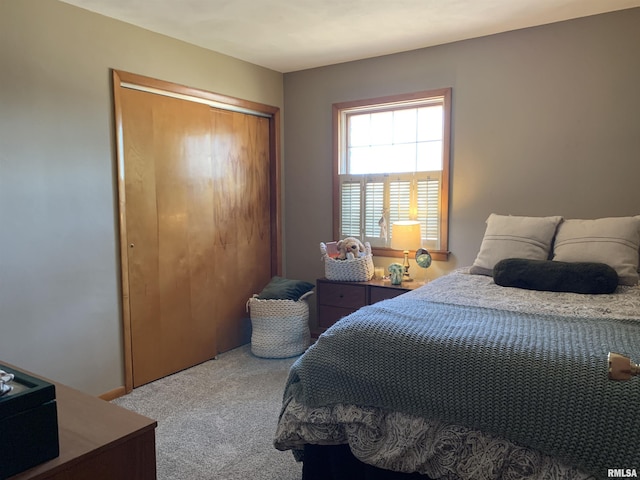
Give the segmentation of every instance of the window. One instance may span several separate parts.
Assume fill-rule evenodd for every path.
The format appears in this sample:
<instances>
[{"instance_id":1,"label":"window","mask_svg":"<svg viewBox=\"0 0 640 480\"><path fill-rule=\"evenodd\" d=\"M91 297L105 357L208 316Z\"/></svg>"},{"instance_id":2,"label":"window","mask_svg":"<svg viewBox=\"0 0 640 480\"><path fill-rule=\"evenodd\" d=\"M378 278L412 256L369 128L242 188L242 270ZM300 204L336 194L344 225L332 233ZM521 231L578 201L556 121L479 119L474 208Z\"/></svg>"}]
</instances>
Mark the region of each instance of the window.
<instances>
[{"instance_id":1,"label":"window","mask_svg":"<svg viewBox=\"0 0 640 480\"><path fill-rule=\"evenodd\" d=\"M401 220L415 220L421 223L422 247L427 248L436 260L446 260L448 253L448 213L451 89L438 90L359 101L334 104L334 237L339 238L351 236L370 242L377 255L397 256L401 253L390 249L391 223Z\"/></svg>"}]
</instances>

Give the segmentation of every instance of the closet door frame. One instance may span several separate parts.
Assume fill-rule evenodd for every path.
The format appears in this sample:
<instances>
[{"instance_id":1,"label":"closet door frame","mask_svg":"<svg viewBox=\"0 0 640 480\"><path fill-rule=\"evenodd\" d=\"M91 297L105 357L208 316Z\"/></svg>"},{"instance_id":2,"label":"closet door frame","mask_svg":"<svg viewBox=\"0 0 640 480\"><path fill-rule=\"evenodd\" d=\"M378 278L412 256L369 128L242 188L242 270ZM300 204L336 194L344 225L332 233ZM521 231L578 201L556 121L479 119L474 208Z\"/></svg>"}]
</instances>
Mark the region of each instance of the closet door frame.
<instances>
[{"instance_id":1,"label":"closet door frame","mask_svg":"<svg viewBox=\"0 0 640 480\"><path fill-rule=\"evenodd\" d=\"M270 193L271 267L272 275L281 275L282 261L280 150L280 108L211 92L114 69L112 73L115 128L119 223L119 236L121 284L125 393L133 391L133 363L129 279L128 275L129 269L127 247L126 206L123 131L123 123L120 92L127 87L202 103L221 109L255 114L268 118L269 124L269 179Z\"/></svg>"}]
</instances>

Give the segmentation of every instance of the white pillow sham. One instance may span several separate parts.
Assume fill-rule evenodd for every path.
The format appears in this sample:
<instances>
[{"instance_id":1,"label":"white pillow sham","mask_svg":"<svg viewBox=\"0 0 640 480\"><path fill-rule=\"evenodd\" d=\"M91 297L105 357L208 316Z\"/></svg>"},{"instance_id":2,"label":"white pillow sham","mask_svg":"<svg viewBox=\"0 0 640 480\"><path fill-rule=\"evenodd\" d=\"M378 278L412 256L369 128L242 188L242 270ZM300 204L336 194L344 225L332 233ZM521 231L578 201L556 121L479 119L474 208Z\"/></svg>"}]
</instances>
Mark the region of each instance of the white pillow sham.
<instances>
[{"instance_id":1,"label":"white pillow sham","mask_svg":"<svg viewBox=\"0 0 640 480\"><path fill-rule=\"evenodd\" d=\"M570 219L565 221L559 226L554 245L553 260L568 262L598 262L608 264L617 271L620 285L634 285L638 283L639 252L640 246L640 216L635 217L613 217L590 220Z\"/></svg>"},{"instance_id":2,"label":"white pillow sham","mask_svg":"<svg viewBox=\"0 0 640 480\"><path fill-rule=\"evenodd\" d=\"M491 213L486 222L487 226L479 253L470 269L470 273L492 276L494 266L499 261L508 258L521 258L535 260L549 260L553 240L558 224L564 219L560 216L536 217L498 215Z\"/></svg>"}]
</instances>

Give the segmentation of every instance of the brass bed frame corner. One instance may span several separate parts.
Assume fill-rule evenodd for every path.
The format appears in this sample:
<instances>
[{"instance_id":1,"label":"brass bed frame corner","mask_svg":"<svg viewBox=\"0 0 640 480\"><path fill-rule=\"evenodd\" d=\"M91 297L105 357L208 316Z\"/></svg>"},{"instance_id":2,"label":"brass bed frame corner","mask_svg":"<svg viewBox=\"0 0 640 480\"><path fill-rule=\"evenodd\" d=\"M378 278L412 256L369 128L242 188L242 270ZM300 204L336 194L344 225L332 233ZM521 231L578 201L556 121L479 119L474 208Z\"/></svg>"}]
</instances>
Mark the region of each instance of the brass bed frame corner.
<instances>
[{"instance_id":1,"label":"brass bed frame corner","mask_svg":"<svg viewBox=\"0 0 640 480\"><path fill-rule=\"evenodd\" d=\"M608 354L608 378L612 380L628 380L633 376L640 375L640 365L636 364L628 357L618 353L610 352Z\"/></svg>"}]
</instances>

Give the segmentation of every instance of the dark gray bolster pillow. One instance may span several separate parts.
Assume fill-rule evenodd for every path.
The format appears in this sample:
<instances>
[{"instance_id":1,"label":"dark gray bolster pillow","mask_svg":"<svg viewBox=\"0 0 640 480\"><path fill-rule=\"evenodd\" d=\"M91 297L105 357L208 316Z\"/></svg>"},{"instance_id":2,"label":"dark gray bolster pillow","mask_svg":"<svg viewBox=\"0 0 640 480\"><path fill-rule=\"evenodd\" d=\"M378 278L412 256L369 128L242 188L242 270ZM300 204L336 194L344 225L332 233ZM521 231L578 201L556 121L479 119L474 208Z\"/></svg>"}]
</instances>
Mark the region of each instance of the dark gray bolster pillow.
<instances>
[{"instance_id":1,"label":"dark gray bolster pillow","mask_svg":"<svg viewBox=\"0 0 640 480\"><path fill-rule=\"evenodd\" d=\"M523 259L519 258L510 258L499 261L493 268L493 278L495 283L502 286L536 290L560 292L569 292L585 294L597 294L612 293L618 286L618 276L615 270L607 264L586 262L567 262Z\"/></svg>"}]
</instances>

